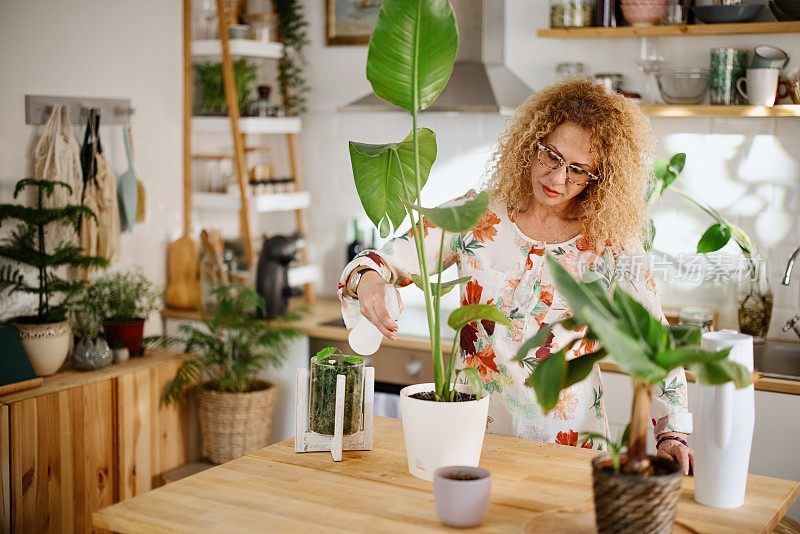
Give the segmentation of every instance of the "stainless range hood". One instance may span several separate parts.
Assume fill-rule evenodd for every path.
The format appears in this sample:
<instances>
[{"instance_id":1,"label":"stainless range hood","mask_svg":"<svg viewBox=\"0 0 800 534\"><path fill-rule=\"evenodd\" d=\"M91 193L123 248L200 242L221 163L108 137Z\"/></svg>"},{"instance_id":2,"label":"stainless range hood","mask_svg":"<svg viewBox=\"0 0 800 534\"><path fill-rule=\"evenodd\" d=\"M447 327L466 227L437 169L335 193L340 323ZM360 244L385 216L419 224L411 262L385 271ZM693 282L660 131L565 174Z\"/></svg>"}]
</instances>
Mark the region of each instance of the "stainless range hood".
<instances>
[{"instance_id":1,"label":"stainless range hood","mask_svg":"<svg viewBox=\"0 0 800 534\"><path fill-rule=\"evenodd\" d=\"M446 112L478 112L511 115L513 111L533 91L504 65L504 50L505 0L451 0L459 28L459 47L452 75L447 85L435 104L425 111ZM370 112L399 111L395 107L371 93L339 108L339 111Z\"/></svg>"}]
</instances>

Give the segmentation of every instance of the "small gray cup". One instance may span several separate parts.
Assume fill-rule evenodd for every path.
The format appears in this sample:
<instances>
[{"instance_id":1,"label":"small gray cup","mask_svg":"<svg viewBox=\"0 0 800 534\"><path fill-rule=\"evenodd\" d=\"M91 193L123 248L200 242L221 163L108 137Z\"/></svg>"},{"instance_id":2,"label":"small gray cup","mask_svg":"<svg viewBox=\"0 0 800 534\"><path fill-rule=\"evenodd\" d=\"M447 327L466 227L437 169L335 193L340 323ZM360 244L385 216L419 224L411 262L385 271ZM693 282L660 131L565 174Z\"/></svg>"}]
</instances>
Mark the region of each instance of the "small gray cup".
<instances>
[{"instance_id":1,"label":"small gray cup","mask_svg":"<svg viewBox=\"0 0 800 534\"><path fill-rule=\"evenodd\" d=\"M773 68L781 71L789 62L789 57L786 52L776 47L767 45L758 45L754 47L754 51L750 66L750 68Z\"/></svg>"},{"instance_id":2,"label":"small gray cup","mask_svg":"<svg viewBox=\"0 0 800 534\"><path fill-rule=\"evenodd\" d=\"M440 521L447 526L465 528L478 526L483 522L488 512L491 486L491 476L488 470L479 467L459 466L448 466L437 469L434 473L433 487L436 510Z\"/></svg>"}]
</instances>

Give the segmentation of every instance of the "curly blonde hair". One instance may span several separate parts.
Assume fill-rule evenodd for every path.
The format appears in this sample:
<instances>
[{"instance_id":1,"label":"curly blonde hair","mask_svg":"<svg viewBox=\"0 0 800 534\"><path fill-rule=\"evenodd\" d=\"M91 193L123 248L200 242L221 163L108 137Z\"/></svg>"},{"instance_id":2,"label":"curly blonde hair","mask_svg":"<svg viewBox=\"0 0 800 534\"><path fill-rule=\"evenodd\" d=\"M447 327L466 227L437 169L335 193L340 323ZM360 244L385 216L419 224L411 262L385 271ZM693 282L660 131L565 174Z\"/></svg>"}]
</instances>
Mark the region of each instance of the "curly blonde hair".
<instances>
[{"instance_id":1,"label":"curly blonde hair","mask_svg":"<svg viewBox=\"0 0 800 534\"><path fill-rule=\"evenodd\" d=\"M599 169L600 181L591 183L578 197L582 234L594 248L601 250L610 244L614 249L634 247L642 243L649 233L646 196L650 176L649 165L652 157L653 135L648 121L638 106L619 94L608 94L603 87L587 79L573 78L552 85L531 95L517 110L516 118L500 139L498 148L492 158L493 170L487 186L493 198L505 202L512 213L525 208L532 195L531 165L537 164L535 143L544 139L560 125L570 121L585 129L591 136L591 149Z\"/></svg>"}]
</instances>

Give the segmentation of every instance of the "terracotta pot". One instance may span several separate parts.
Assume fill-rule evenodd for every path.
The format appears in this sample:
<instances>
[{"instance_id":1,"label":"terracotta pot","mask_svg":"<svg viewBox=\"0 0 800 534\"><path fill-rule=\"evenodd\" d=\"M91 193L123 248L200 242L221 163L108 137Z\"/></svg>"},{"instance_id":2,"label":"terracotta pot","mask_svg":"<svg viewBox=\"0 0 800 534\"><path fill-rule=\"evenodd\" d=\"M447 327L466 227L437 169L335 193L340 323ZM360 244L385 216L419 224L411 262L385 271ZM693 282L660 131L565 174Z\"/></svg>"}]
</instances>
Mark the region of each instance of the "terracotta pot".
<instances>
[{"instance_id":1,"label":"terracotta pot","mask_svg":"<svg viewBox=\"0 0 800 534\"><path fill-rule=\"evenodd\" d=\"M208 389L207 385L200 387L197 392L199 418L205 448L208 459L215 463L221 464L240 457L249 452L269 445L271 419L277 397L277 388L266 382L258 382L258 390L242 393L221 392Z\"/></svg>"},{"instance_id":2,"label":"terracotta pot","mask_svg":"<svg viewBox=\"0 0 800 534\"><path fill-rule=\"evenodd\" d=\"M103 324L104 336L110 347L114 348L120 343L128 349L130 356L142 355L143 349L141 344L143 337L144 318L127 321L108 321Z\"/></svg>"},{"instance_id":3,"label":"terracotta pot","mask_svg":"<svg viewBox=\"0 0 800 534\"><path fill-rule=\"evenodd\" d=\"M46 376L54 374L58 371L64 362L69 352L71 332L70 323L66 320L58 322L41 324L29 323L23 319L12 324L17 330L24 349L34 369L38 376Z\"/></svg>"},{"instance_id":4,"label":"terracotta pot","mask_svg":"<svg viewBox=\"0 0 800 534\"><path fill-rule=\"evenodd\" d=\"M641 534L641 532L671 534L680 493L683 474L679 464L671 460L649 456L651 463L659 474L650 476L614 472L611 466L611 457L606 453L592 459L593 475L593 487L597 533L622 533Z\"/></svg>"}]
</instances>

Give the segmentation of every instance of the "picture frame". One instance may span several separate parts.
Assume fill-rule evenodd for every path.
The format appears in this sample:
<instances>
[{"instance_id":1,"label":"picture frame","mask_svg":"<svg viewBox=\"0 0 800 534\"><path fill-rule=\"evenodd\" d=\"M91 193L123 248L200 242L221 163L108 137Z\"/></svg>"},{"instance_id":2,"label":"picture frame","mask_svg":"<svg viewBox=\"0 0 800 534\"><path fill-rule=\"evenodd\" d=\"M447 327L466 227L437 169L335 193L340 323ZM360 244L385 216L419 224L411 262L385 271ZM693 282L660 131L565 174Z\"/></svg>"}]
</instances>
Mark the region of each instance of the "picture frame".
<instances>
[{"instance_id":1,"label":"picture frame","mask_svg":"<svg viewBox=\"0 0 800 534\"><path fill-rule=\"evenodd\" d=\"M326 42L327 46L346 45L367 45L376 22L382 0L326 0Z\"/></svg>"}]
</instances>

